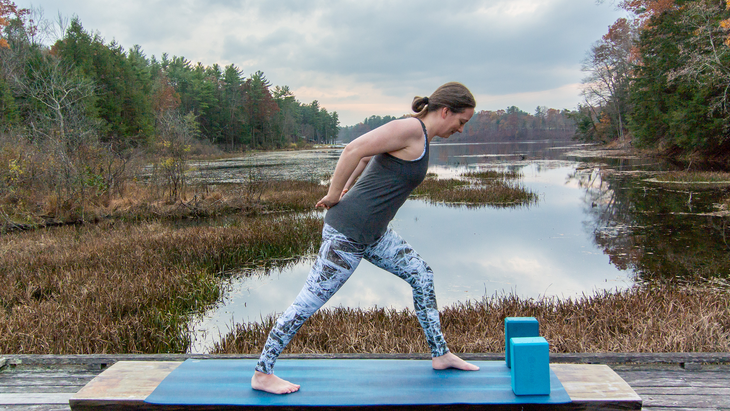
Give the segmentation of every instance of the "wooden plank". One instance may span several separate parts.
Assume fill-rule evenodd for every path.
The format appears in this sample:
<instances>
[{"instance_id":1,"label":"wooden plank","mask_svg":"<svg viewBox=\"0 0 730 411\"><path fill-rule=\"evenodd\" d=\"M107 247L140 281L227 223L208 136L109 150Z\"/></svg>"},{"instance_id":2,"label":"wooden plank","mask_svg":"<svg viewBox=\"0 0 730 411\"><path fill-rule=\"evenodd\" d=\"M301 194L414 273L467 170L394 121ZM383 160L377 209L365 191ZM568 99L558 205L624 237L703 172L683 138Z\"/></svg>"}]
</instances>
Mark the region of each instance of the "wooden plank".
<instances>
[{"instance_id":1,"label":"wooden plank","mask_svg":"<svg viewBox=\"0 0 730 411\"><path fill-rule=\"evenodd\" d=\"M33 386L45 386L52 385L56 386L79 385L83 386L89 382L92 378L16 378L6 379L0 380L0 387L10 387Z\"/></svg>"},{"instance_id":2,"label":"wooden plank","mask_svg":"<svg viewBox=\"0 0 730 411\"><path fill-rule=\"evenodd\" d=\"M67 404L38 404L36 405L3 405L1 409L4 411L70 411L70 406Z\"/></svg>"},{"instance_id":3,"label":"wooden plank","mask_svg":"<svg viewBox=\"0 0 730 411\"><path fill-rule=\"evenodd\" d=\"M721 395L730 396L730 388L725 387L701 387L633 387L637 394L652 395Z\"/></svg>"},{"instance_id":4,"label":"wooden plank","mask_svg":"<svg viewBox=\"0 0 730 411\"><path fill-rule=\"evenodd\" d=\"M9 380L29 380L27 381L39 380L54 381L70 379L85 380L83 379L90 380L96 377L101 372L91 373L77 373L55 372L38 373L34 372L21 371L19 372L8 372L0 373L0 384Z\"/></svg>"},{"instance_id":5,"label":"wooden plank","mask_svg":"<svg viewBox=\"0 0 730 411\"><path fill-rule=\"evenodd\" d=\"M44 404L69 404L69 399L73 397L74 393L0 393L0 405L21 405Z\"/></svg>"},{"instance_id":6,"label":"wooden plank","mask_svg":"<svg viewBox=\"0 0 730 411\"><path fill-rule=\"evenodd\" d=\"M694 407L704 408L725 409L730 408L730 398L722 395L649 395L644 398L644 403L646 407L674 407L683 406L685 407L690 405Z\"/></svg>"},{"instance_id":7,"label":"wooden plank","mask_svg":"<svg viewBox=\"0 0 730 411\"><path fill-rule=\"evenodd\" d=\"M0 387L0 393L12 393L16 394L33 393L69 393L74 394L84 387L85 384L78 385L56 386L53 385L43 386L20 387L8 388Z\"/></svg>"},{"instance_id":8,"label":"wooden plank","mask_svg":"<svg viewBox=\"0 0 730 411\"><path fill-rule=\"evenodd\" d=\"M563 362L570 363L585 363L604 364L625 363L648 364L671 364L694 363L730 363L730 353L552 353L550 356L551 363Z\"/></svg>"},{"instance_id":9,"label":"wooden plank","mask_svg":"<svg viewBox=\"0 0 730 411\"><path fill-rule=\"evenodd\" d=\"M91 381L68 401L72 410L83 407L128 406L140 406L144 400L159 384L165 377L183 362L173 361L143 362L139 361L123 361L114 364Z\"/></svg>"},{"instance_id":10,"label":"wooden plank","mask_svg":"<svg viewBox=\"0 0 730 411\"><path fill-rule=\"evenodd\" d=\"M617 373L635 376L648 376L648 377L660 375L689 379L730 379L730 372L724 371L719 372L715 371L662 371L660 372L648 370L650 371L642 370L638 365L635 371L617 371Z\"/></svg>"},{"instance_id":11,"label":"wooden plank","mask_svg":"<svg viewBox=\"0 0 730 411\"><path fill-rule=\"evenodd\" d=\"M730 386L730 376L714 374L710 375L677 375L666 373L659 374L657 373L647 373L643 372L629 373L623 372L618 374L629 384L633 387L714 387L721 388Z\"/></svg>"},{"instance_id":12,"label":"wooden plank","mask_svg":"<svg viewBox=\"0 0 730 411\"><path fill-rule=\"evenodd\" d=\"M617 374L609 367L605 365L585 364L551 364L551 368L560 380L573 402L578 404L597 403L603 402L624 403L627 409L641 409L642 398Z\"/></svg>"},{"instance_id":13,"label":"wooden plank","mask_svg":"<svg viewBox=\"0 0 730 411\"><path fill-rule=\"evenodd\" d=\"M24 370L11 373L4 373L0 374L0 377L4 375L11 376L14 378L46 378L50 379L59 378L59 379L66 378L86 378L91 379L95 377L99 374L99 371L91 372L87 370L80 371L52 370L45 370L41 371L29 369Z\"/></svg>"}]
</instances>

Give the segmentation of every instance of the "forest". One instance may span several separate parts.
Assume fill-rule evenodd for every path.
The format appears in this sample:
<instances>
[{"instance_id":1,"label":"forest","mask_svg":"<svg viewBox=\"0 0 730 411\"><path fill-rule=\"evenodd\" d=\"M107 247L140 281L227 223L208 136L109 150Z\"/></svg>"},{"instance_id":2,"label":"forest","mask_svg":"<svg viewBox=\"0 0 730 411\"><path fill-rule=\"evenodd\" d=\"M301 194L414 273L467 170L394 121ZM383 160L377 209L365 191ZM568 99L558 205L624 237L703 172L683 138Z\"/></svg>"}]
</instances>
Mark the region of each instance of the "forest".
<instances>
[{"instance_id":1,"label":"forest","mask_svg":"<svg viewBox=\"0 0 730 411\"><path fill-rule=\"evenodd\" d=\"M260 70L247 76L233 64L227 66L195 64L183 57L162 54L159 59L154 56L148 58L138 45L126 50L114 41L108 43L98 34L85 30L78 18L67 21L48 22L32 10L20 9L9 0L0 0L0 114L0 131L36 140L55 134L68 141L94 137L117 148L150 146L162 135L176 127L201 140L229 150L253 148L282 148L301 141L330 142L336 137L339 124L337 112L329 112L316 101L306 104L298 101L287 86L272 86Z\"/></svg>"},{"instance_id":2,"label":"forest","mask_svg":"<svg viewBox=\"0 0 730 411\"><path fill-rule=\"evenodd\" d=\"M495 142L524 141L538 139L570 140L576 132L575 120L576 112L565 109L559 110L542 106L537 107L534 114L528 113L513 105L504 110L484 110L476 112L473 118L465 125L463 133L457 133L449 138L449 142ZM355 125L341 128L340 133L340 141L348 142L359 136L397 118L392 116L386 116L382 117L374 115Z\"/></svg>"},{"instance_id":3,"label":"forest","mask_svg":"<svg viewBox=\"0 0 730 411\"><path fill-rule=\"evenodd\" d=\"M629 12L630 17L617 20L603 37L592 46L583 63L583 69L587 74L583 83L583 101L578 107L576 118L578 138L583 140L654 149L671 156L693 156L727 165L730 154L730 31L730 0L622 0L616 5Z\"/></svg>"},{"instance_id":4,"label":"forest","mask_svg":"<svg viewBox=\"0 0 730 411\"><path fill-rule=\"evenodd\" d=\"M229 152L241 153L248 150L305 147L314 143L332 143L337 136L339 121L337 112L329 112L316 101L307 104L299 102L287 86L272 86L262 71L245 74L233 64L224 67L192 62L181 56L148 57L138 45L126 50L114 41L107 42L98 34L85 29L78 18L67 19L60 16L53 23L42 17L42 11L18 8L11 0L0 0L0 222L20 227L58 219L86 221L89 210L107 206L116 198L122 198L139 178L147 180L150 199L185 200L187 181L192 170L190 159L219 157Z\"/></svg>"}]
</instances>

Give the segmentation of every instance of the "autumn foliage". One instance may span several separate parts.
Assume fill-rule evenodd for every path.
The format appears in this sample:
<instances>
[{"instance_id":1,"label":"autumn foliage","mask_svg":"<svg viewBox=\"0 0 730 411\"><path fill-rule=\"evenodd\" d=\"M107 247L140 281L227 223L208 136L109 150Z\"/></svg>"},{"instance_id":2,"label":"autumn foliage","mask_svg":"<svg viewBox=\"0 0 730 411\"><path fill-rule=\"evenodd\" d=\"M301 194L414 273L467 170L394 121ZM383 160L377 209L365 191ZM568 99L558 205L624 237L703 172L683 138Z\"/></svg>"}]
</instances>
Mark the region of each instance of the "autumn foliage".
<instances>
[{"instance_id":1,"label":"autumn foliage","mask_svg":"<svg viewBox=\"0 0 730 411\"><path fill-rule=\"evenodd\" d=\"M646 24L651 18L659 15L664 12L678 7L676 0L624 0L620 3L620 7L637 15L642 25Z\"/></svg>"},{"instance_id":2,"label":"autumn foliage","mask_svg":"<svg viewBox=\"0 0 730 411\"><path fill-rule=\"evenodd\" d=\"M636 17L625 19L619 19L590 51L583 69L590 73L584 80L586 103L579 107L578 136L584 140L617 141L648 147L658 148L667 153L696 155L724 163L729 167L730 151L730 0L624 0L618 4Z\"/></svg>"},{"instance_id":3,"label":"autumn foliage","mask_svg":"<svg viewBox=\"0 0 730 411\"><path fill-rule=\"evenodd\" d=\"M29 9L18 9L16 5L9 0L0 0L0 48L8 48L9 46L7 40L3 38L3 31L10 23L12 17L19 18L29 13Z\"/></svg>"},{"instance_id":4,"label":"autumn foliage","mask_svg":"<svg viewBox=\"0 0 730 411\"><path fill-rule=\"evenodd\" d=\"M723 20L720 23L720 27L726 32L726 36L724 42L726 46L730 47L730 18ZM726 0L726 5L725 9L730 12L730 0Z\"/></svg>"}]
</instances>

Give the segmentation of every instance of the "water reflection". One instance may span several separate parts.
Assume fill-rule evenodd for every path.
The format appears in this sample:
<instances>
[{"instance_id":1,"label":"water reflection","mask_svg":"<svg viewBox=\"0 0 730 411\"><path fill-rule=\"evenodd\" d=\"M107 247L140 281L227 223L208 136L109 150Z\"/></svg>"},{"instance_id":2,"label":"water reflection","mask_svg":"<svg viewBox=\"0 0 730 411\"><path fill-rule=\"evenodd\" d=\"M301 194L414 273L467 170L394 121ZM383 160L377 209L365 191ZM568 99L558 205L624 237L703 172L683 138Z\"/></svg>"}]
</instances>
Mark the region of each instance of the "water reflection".
<instances>
[{"instance_id":1,"label":"water reflection","mask_svg":"<svg viewBox=\"0 0 730 411\"><path fill-rule=\"evenodd\" d=\"M636 281L678 280L691 281L701 278L719 277L730 279L730 217L717 212L717 205L730 195L728 188L709 188L685 187L659 184L645 172L622 173L612 169L592 169L578 170L571 176L585 191L586 214L591 217L587 222L589 231L593 234L595 244L603 249L610 257L612 263L620 269L633 271Z\"/></svg>"}]
</instances>

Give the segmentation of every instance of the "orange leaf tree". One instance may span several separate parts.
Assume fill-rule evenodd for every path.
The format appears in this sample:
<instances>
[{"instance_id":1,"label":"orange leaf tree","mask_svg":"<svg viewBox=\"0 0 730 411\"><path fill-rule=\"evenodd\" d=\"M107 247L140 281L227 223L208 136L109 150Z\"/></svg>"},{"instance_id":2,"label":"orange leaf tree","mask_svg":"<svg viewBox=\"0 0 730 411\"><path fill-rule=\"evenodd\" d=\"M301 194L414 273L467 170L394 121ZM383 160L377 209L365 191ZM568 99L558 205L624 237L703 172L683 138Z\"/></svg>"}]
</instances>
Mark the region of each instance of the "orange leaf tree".
<instances>
[{"instance_id":1,"label":"orange leaf tree","mask_svg":"<svg viewBox=\"0 0 730 411\"><path fill-rule=\"evenodd\" d=\"M8 0L0 0L0 48L8 48L9 46L6 38L4 38L4 30L10 23L13 17L18 18L29 13L29 9L18 9L16 5L12 1Z\"/></svg>"}]
</instances>

